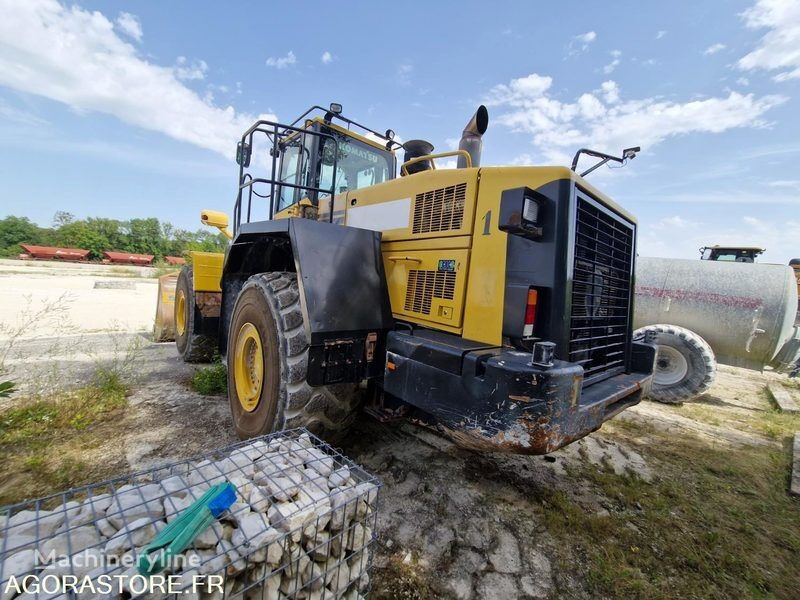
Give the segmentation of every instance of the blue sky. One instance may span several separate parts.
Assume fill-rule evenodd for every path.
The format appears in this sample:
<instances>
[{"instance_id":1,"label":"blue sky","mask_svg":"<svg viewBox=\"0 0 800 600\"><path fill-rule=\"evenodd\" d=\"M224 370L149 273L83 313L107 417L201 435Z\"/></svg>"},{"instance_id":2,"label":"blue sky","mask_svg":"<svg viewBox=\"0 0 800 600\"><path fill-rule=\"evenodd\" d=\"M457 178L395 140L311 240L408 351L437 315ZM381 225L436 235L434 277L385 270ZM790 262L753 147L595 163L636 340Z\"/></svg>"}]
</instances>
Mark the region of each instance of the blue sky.
<instances>
[{"instance_id":1,"label":"blue sky","mask_svg":"<svg viewBox=\"0 0 800 600\"><path fill-rule=\"evenodd\" d=\"M16 213L48 225L56 210L68 210L79 216L135 217L156 216L184 228L196 228L201 207L231 210L238 172L232 158L237 137L259 114L290 121L312 104L343 103L346 115L380 130L391 127L404 139L427 138L440 150L449 150L478 103L489 105L490 123L484 142L484 164L563 164L582 145L616 153L625 146L642 145L642 154L622 169L600 169L589 178L639 217L641 254L695 258L699 245L738 242L766 246L766 261L783 262L800 254L800 171L800 3L794 0L645 3L440 2L383 5L375 2L324 3L94 2L61 5L55 0L0 1L0 216Z\"/></svg>"}]
</instances>

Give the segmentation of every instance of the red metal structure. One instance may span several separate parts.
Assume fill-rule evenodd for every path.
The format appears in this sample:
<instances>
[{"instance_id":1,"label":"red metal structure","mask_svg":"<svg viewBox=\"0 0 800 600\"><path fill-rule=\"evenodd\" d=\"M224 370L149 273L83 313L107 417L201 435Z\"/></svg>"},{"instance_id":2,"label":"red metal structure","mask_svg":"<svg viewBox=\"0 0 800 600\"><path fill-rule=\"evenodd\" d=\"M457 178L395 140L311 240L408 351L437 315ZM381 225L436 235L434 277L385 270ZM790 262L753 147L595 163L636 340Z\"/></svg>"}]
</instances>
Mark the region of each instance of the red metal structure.
<instances>
[{"instance_id":1,"label":"red metal structure","mask_svg":"<svg viewBox=\"0 0 800 600\"><path fill-rule=\"evenodd\" d=\"M103 254L104 258L102 262L121 264L148 265L152 264L155 255L149 255L110 251L104 251Z\"/></svg>"},{"instance_id":2,"label":"red metal structure","mask_svg":"<svg viewBox=\"0 0 800 600\"><path fill-rule=\"evenodd\" d=\"M181 257L171 256L165 256L164 258L168 265L184 265L186 262L185 258Z\"/></svg>"},{"instance_id":3,"label":"red metal structure","mask_svg":"<svg viewBox=\"0 0 800 600\"><path fill-rule=\"evenodd\" d=\"M48 260L83 261L88 260L89 250L70 248L47 247L32 245L20 244L27 254L19 256L22 258L30 258L40 260Z\"/></svg>"}]
</instances>

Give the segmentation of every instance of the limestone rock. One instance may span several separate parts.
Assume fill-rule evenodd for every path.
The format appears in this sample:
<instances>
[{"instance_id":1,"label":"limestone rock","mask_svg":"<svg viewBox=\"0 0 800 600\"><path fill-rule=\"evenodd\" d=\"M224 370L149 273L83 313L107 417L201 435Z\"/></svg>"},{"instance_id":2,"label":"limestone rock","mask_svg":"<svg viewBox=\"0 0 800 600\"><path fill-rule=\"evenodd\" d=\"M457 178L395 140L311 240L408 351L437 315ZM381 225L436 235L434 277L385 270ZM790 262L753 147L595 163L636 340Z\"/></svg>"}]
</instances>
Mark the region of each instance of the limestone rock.
<instances>
[{"instance_id":1,"label":"limestone rock","mask_svg":"<svg viewBox=\"0 0 800 600\"><path fill-rule=\"evenodd\" d=\"M5 583L13 576L19 578L33 571L36 564L36 552L32 549L26 549L11 555L3 561L3 568L2 566L3 577L0 583L0 600L8 600L13 597L15 592L11 590L6 591L6 587Z\"/></svg>"},{"instance_id":2,"label":"limestone rock","mask_svg":"<svg viewBox=\"0 0 800 600\"><path fill-rule=\"evenodd\" d=\"M96 521L95 525L100 533L107 538L111 538L116 534L117 530L111 523L108 519L103 518Z\"/></svg>"},{"instance_id":3,"label":"limestone rock","mask_svg":"<svg viewBox=\"0 0 800 600\"><path fill-rule=\"evenodd\" d=\"M178 475L173 475L161 481L160 484L164 492L164 496L171 496L184 497L192 486L190 483L189 479Z\"/></svg>"},{"instance_id":4,"label":"limestone rock","mask_svg":"<svg viewBox=\"0 0 800 600\"><path fill-rule=\"evenodd\" d=\"M155 522L148 518L144 517L136 520L126 527L119 530L108 542L105 547L105 552L110 555L120 555L125 551L132 548L145 546L151 542L156 536L160 528L156 524L164 522Z\"/></svg>"},{"instance_id":5,"label":"limestone rock","mask_svg":"<svg viewBox=\"0 0 800 600\"><path fill-rule=\"evenodd\" d=\"M4 531L7 537L16 536L36 536L43 537L52 535L59 526L63 523L64 517L64 513L59 511L50 511L42 510L38 511L32 510L23 510L16 513L9 518L3 518L0 522L0 531Z\"/></svg>"},{"instance_id":6,"label":"limestone rock","mask_svg":"<svg viewBox=\"0 0 800 600\"><path fill-rule=\"evenodd\" d=\"M298 484L294 480L289 477L276 476L265 478L263 485L270 495L280 502L290 502L299 490Z\"/></svg>"},{"instance_id":7,"label":"limestone rock","mask_svg":"<svg viewBox=\"0 0 800 600\"><path fill-rule=\"evenodd\" d=\"M496 572L501 573L519 573L521 569L521 561L519 545L515 537L509 530L503 528L498 531L496 545L490 552L488 556L490 562Z\"/></svg>"},{"instance_id":8,"label":"limestone rock","mask_svg":"<svg viewBox=\"0 0 800 600\"><path fill-rule=\"evenodd\" d=\"M48 560L55 559L77 553L90 547L100 544L102 540L97 530L92 526L84 526L65 532L56 535L50 538L46 539L40 544L39 548L44 560Z\"/></svg>"},{"instance_id":9,"label":"limestone rock","mask_svg":"<svg viewBox=\"0 0 800 600\"><path fill-rule=\"evenodd\" d=\"M222 524L215 521L208 527L201 532L192 542L195 547L202 549L212 548L222 541L224 541L225 530Z\"/></svg>"},{"instance_id":10,"label":"limestone rock","mask_svg":"<svg viewBox=\"0 0 800 600\"><path fill-rule=\"evenodd\" d=\"M106 512L107 519L119 529L138 519L147 517L152 520L161 519L164 515L164 506L162 500L163 490L159 484L147 484L138 487L127 485L118 490Z\"/></svg>"},{"instance_id":11,"label":"limestone rock","mask_svg":"<svg viewBox=\"0 0 800 600\"><path fill-rule=\"evenodd\" d=\"M331 473L328 479L328 484L331 489L347 485L347 483L350 478L350 470L347 466L339 468Z\"/></svg>"},{"instance_id":12,"label":"limestone rock","mask_svg":"<svg viewBox=\"0 0 800 600\"><path fill-rule=\"evenodd\" d=\"M271 505L269 495L264 493L261 488L254 486L250 489L250 494L248 500L250 505L254 511L262 513L267 512L267 511Z\"/></svg>"}]
</instances>

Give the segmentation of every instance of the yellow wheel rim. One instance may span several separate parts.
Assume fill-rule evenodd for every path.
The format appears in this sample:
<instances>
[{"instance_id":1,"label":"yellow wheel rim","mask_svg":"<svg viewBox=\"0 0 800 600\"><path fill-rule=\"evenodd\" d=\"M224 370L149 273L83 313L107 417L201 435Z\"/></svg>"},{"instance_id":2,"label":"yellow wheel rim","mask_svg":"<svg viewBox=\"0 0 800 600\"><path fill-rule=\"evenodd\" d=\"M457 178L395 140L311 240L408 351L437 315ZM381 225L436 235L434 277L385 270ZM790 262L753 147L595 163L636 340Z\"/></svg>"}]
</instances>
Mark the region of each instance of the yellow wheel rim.
<instances>
[{"instance_id":1,"label":"yellow wheel rim","mask_svg":"<svg viewBox=\"0 0 800 600\"><path fill-rule=\"evenodd\" d=\"M183 290L178 290L176 298L176 330L178 335L182 336L186 333L187 316L186 312L187 308L186 296Z\"/></svg>"},{"instance_id":2,"label":"yellow wheel rim","mask_svg":"<svg viewBox=\"0 0 800 600\"><path fill-rule=\"evenodd\" d=\"M251 323L247 322L240 329L237 336L234 351L234 374L236 391L240 403L244 411L249 412L254 411L258 404L263 384L264 368L261 340L257 328Z\"/></svg>"}]
</instances>

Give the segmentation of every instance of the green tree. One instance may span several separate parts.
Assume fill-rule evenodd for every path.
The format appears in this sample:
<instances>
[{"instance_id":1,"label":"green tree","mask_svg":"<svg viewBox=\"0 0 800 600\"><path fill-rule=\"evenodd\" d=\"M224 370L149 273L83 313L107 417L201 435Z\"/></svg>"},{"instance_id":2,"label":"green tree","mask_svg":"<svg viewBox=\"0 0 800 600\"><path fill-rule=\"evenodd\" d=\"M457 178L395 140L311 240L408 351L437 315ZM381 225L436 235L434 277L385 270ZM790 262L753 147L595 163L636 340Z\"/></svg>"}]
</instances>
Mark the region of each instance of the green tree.
<instances>
[{"instance_id":1,"label":"green tree","mask_svg":"<svg viewBox=\"0 0 800 600\"><path fill-rule=\"evenodd\" d=\"M122 230L122 225L120 221L114 219L102 218L87 218L86 223L88 227L107 240L108 246L103 250L123 250L126 243L125 233Z\"/></svg>"},{"instance_id":2,"label":"green tree","mask_svg":"<svg viewBox=\"0 0 800 600\"><path fill-rule=\"evenodd\" d=\"M164 247L160 224L157 218L147 218L145 219L132 219L122 226L127 234L127 251L137 253L154 255L158 258L164 257Z\"/></svg>"},{"instance_id":3,"label":"green tree","mask_svg":"<svg viewBox=\"0 0 800 600\"><path fill-rule=\"evenodd\" d=\"M90 258L95 259L102 258L103 251L110 249L110 244L108 239L101 233L90 225L85 221L76 221L61 226L57 231L56 237L60 246L90 250Z\"/></svg>"},{"instance_id":4,"label":"green tree","mask_svg":"<svg viewBox=\"0 0 800 600\"><path fill-rule=\"evenodd\" d=\"M53 227L57 229L63 226L74 222L75 218L73 214L69 212L65 211L56 211L53 218Z\"/></svg>"},{"instance_id":5,"label":"green tree","mask_svg":"<svg viewBox=\"0 0 800 600\"><path fill-rule=\"evenodd\" d=\"M25 217L8 216L0 221L0 253L4 256L13 256L21 252L20 243L28 243L37 245L41 242L40 228Z\"/></svg>"}]
</instances>

